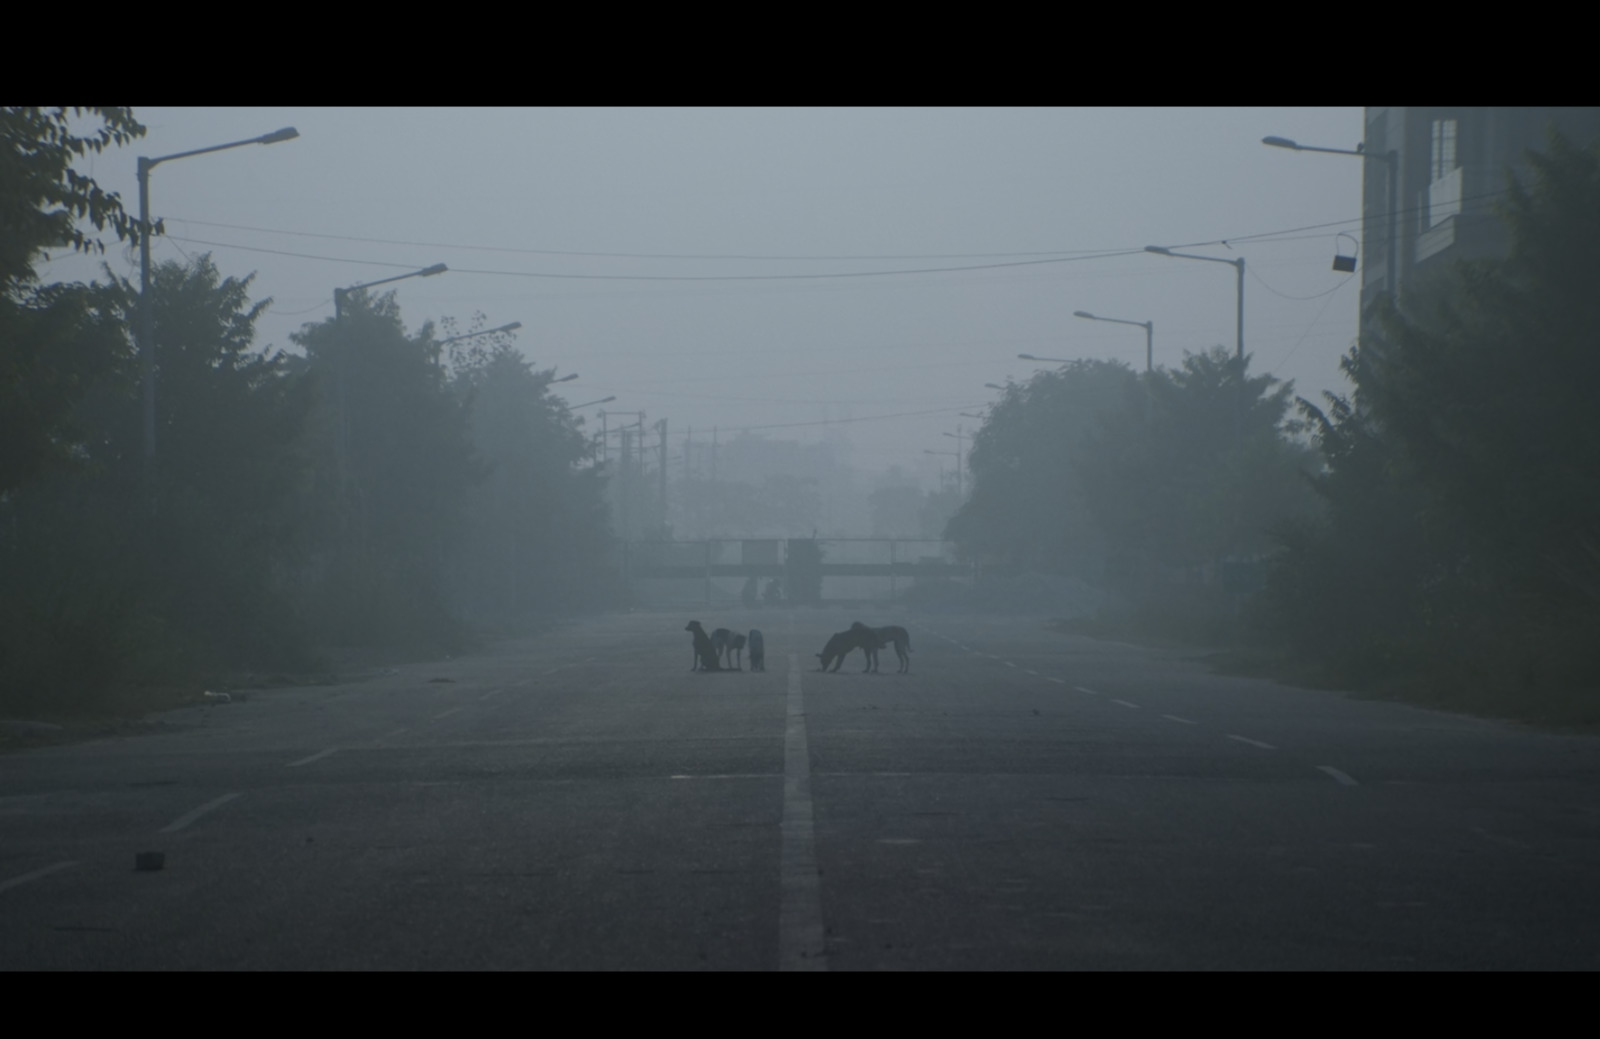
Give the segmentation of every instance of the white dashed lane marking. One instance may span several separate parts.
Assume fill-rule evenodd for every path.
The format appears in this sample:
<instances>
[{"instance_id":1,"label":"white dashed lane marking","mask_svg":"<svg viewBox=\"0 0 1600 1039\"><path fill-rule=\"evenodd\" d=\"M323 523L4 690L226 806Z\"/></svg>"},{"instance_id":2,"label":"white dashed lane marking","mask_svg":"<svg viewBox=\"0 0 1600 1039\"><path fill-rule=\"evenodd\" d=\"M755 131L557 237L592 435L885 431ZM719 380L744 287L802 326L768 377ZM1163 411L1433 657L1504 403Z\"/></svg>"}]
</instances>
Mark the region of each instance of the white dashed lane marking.
<instances>
[{"instance_id":1,"label":"white dashed lane marking","mask_svg":"<svg viewBox=\"0 0 1600 1039\"><path fill-rule=\"evenodd\" d=\"M1118 704L1128 708L1139 709L1139 705L1124 700L1112 698L1110 702Z\"/></svg>"},{"instance_id":2,"label":"white dashed lane marking","mask_svg":"<svg viewBox=\"0 0 1600 1039\"><path fill-rule=\"evenodd\" d=\"M1316 768L1333 778L1342 785L1349 786L1355 786L1359 785L1357 780L1341 770L1331 766L1325 765L1321 765Z\"/></svg>"},{"instance_id":3,"label":"white dashed lane marking","mask_svg":"<svg viewBox=\"0 0 1600 1039\"><path fill-rule=\"evenodd\" d=\"M1163 714L1162 717L1179 723L1191 725L1196 725L1199 723L1193 720L1192 720L1169 714Z\"/></svg>"},{"instance_id":4,"label":"white dashed lane marking","mask_svg":"<svg viewBox=\"0 0 1600 1039\"><path fill-rule=\"evenodd\" d=\"M1101 695L1095 691L1085 687L1079 686L1075 686L1076 691L1092 696Z\"/></svg>"},{"instance_id":5,"label":"white dashed lane marking","mask_svg":"<svg viewBox=\"0 0 1600 1039\"><path fill-rule=\"evenodd\" d=\"M1273 745L1239 735L1233 734L1228 734L1228 738L1237 741L1263 749L1273 750L1278 749Z\"/></svg>"},{"instance_id":6,"label":"white dashed lane marking","mask_svg":"<svg viewBox=\"0 0 1600 1039\"><path fill-rule=\"evenodd\" d=\"M229 793L210 801L187 813L159 831L163 833L170 833L179 831L187 827L204 815L241 796L241 793Z\"/></svg>"},{"instance_id":7,"label":"white dashed lane marking","mask_svg":"<svg viewBox=\"0 0 1600 1039\"><path fill-rule=\"evenodd\" d=\"M76 861L61 862L0 882L0 893L71 867L77 865Z\"/></svg>"},{"instance_id":8,"label":"white dashed lane marking","mask_svg":"<svg viewBox=\"0 0 1600 1039\"><path fill-rule=\"evenodd\" d=\"M295 761L287 763L285 767L297 767L306 765L334 754L339 749L336 747L332 747Z\"/></svg>"}]
</instances>

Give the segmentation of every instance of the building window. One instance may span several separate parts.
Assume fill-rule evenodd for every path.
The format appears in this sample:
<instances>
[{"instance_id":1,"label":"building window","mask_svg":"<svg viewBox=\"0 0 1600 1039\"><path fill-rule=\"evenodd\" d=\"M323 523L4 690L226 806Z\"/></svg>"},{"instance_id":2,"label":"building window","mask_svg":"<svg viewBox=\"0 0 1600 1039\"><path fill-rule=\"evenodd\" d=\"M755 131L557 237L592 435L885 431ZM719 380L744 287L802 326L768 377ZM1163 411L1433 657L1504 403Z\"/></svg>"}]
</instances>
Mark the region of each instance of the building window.
<instances>
[{"instance_id":1,"label":"building window","mask_svg":"<svg viewBox=\"0 0 1600 1039\"><path fill-rule=\"evenodd\" d=\"M1461 211L1463 174L1458 162L1458 121L1454 117L1431 120L1429 185L1418 197L1419 232L1427 232Z\"/></svg>"},{"instance_id":2,"label":"building window","mask_svg":"<svg viewBox=\"0 0 1600 1039\"><path fill-rule=\"evenodd\" d=\"M1431 129L1431 170L1430 181L1437 181L1449 174L1457 168L1457 120L1453 118L1432 120Z\"/></svg>"}]
</instances>

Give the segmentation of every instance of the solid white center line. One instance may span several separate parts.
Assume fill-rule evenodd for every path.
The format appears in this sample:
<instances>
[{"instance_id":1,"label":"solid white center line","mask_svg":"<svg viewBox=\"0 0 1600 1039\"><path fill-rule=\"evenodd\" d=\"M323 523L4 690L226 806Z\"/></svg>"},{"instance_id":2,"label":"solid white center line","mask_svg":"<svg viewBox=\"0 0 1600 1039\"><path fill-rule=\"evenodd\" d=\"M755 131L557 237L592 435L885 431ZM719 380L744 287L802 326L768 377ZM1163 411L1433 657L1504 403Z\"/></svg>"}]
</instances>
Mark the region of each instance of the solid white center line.
<instances>
[{"instance_id":1,"label":"solid white center line","mask_svg":"<svg viewBox=\"0 0 1600 1039\"><path fill-rule=\"evenodd\" d=\"M435 720L443 718L458 712L464 709L463 707L459 706L444 711L434 716L433 716Z\"/></svg>"},{"instance_id":2,"label":"solid white center line","mask_svg":"<svg viewBox=\"0 0 1600 1039\"><path fill-rule=\"evenodd\" d=\"M1277 748L1273 745L1236 734L1228 734L1228 738L1260 748L1270 750Z\"/></svg>"},{"instance_id":3,"label":"solid white center line","mask_svg":"<svg viewBox=\"0 0 1600 1039\"><path fill-rule=\"evenodd\" d=\"M1169 714L1163 714L1162 717L1183 724L1194 725L1198 724L1196 721Z\"/></svg>"},{"instance_id":4,"label":"solid white center line","mask_svg":"<svg viewBox=\"0 0 1600 1039\"><path fill-rule=\"evenodd\" d=\"M820 901L820 875L816 859L808 748L798 655L791 652L786 711L784 789L781 829L779 943L779 969L783 971L828 970Z\"/></svg>"},{"instance_id":5,"label":"solid white center line","mask_svg":"<svg viewBox=\"0 0 1600 1039\"><path fill-rule=\"evenodd\" d=\"M240 793L229 793L210 801L187 813L159 831L163 833L170 833L179 831L187 827L201 817L211 811L240 796Z\"/></svg>"},{"instance_id":6,"label":"solid white center line","mask_svg":"<svg viewBox=\"0 0 1600 1039\"><path fill-rule=\"evenodd\" d=\"M327 757L336 752L340 748L332 747L306 757L286 764L286 767L296 767L305 765Z\"/></svg>"},{"instance_id":7,"label":"solid white center line","mask_svg":"<svg viewBox=\"0 0 1600 1039\"><path fill-rule=\"evenodd\" d=\"M77 861L64 861L0 882L0 893L68 868L77 865Z\"/></svg>"},{"instance_id":8,"label":"solid white center line","mask_svg":"<svg viewBox=\"0 0 1600 1039\"><path fill-rule=\"evenodd\" d=\"M1080 692L1091 696L1100 695L1095 691L1085 687L1080 686L1076 686L1075 689Z\"/></svg>"},{"instance_id":9,"label":"solid white center line","mask_svg":"<svg viewBox=\"0 0 1600 1039\"><path fill-rule=\"evenodd\" d=\"M1124 700L1112 698L1110 702L1116 703L1129 708L1138 709L1139 705Z\"/></svg>"},{"instance_id":10,"label":"solid white center line","mask_svg":"<svg viewBox=\"0 0 1600 1039\"><path fill-rule=\"evenodd\" d=\"M1357 780L1341 770L1328 765L1321 765L1316 768L1332 777L1342 785L1349 786L1355 786L1359 785Z\"/></svg>"}]
</instances>

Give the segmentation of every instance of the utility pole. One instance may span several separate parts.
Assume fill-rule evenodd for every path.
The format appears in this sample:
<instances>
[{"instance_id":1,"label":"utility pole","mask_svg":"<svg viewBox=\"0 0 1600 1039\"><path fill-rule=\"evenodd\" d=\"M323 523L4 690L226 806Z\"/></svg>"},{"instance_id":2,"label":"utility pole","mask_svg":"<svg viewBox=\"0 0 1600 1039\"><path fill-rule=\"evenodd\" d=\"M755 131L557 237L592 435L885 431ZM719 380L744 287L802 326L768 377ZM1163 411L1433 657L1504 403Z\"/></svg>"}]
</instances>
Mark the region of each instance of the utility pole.
<instances>
[{"instance_id":1,"label":"utility pole","mask_svg":"<svg viewBox=\"0 0 1600 1039\"><path fill-rule=\"evenodd\" d=\"M660 441L659 484L660 533L664 536L667 524L667 421L664 417L657 423Z\"/></svg>"}]
</instances>

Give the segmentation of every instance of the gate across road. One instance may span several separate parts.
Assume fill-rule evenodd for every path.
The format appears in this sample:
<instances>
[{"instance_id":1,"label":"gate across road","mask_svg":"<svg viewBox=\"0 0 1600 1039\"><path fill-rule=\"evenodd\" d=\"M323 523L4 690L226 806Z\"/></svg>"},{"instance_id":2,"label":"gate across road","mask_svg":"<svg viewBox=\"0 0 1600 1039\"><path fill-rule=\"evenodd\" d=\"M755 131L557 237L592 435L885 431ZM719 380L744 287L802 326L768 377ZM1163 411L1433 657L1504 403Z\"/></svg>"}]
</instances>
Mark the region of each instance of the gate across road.
<instances>
[{"instance_id":1,"label":"gate across road","mask_svg":"<svg viewBox=\"0 0 1600 1039\"><path fill-rule=\"evenodd\" d=\"M937 540L878 538L787 539L724 539L689 541L638 541L623 545L622 574L636 602L738 602L754 579L757 598L764 596L771 581L778 581L785 603L893 602L917 583L969 578L972 568L956 559L954 543Z\"/></svg>"}]
</instances>

